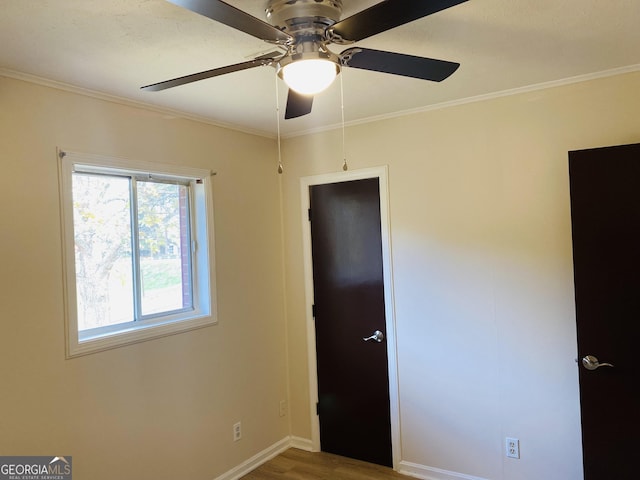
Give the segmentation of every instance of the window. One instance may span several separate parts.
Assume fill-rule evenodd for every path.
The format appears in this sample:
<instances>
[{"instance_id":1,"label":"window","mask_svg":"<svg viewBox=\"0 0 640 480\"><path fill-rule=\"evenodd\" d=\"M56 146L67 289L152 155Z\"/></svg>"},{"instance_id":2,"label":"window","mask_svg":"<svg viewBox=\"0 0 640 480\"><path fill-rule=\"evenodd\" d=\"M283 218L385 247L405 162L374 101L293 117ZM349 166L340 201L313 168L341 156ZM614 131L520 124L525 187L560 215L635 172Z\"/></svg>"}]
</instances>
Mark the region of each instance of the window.
<instances>
[{"instance_id":1,"label":"window","mask_svg":"<svg viewBox=\"0 0 640 480\"><path fill-rule=\"evenodd\" d=\"M60 178L64 240L67 340L67 356L74 356L208 325L215 323L214 305L212 301L213 259L209 252L210 236L213 227L210 189L210 172L206 170L129 161L60 151Z\"/></svg>"}]
</instances>

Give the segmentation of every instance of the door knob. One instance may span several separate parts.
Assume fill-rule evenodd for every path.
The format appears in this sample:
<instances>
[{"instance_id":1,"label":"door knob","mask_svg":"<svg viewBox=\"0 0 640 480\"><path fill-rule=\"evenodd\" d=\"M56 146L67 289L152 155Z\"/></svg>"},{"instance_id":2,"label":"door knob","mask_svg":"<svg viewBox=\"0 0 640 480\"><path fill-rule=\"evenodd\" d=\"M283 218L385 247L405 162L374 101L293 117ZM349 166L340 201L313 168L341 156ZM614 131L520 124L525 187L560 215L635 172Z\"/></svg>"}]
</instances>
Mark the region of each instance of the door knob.
<instances>
[{"instance_id":1,"label":"door knob","mask_svg":"<svg viewBox=\"0 0 640 480\"><path fill-rule=\"evenodd\" d=\"M601 363L599 362L598 358L592 355L587 355L582 359L582 363L584 367L588 370L595 370L601 367L605 366L610 367L614 367L614 365L605 362Z\"/></svg>"},{"instance_id":2,"label":"door knob","mask_svg":"<svg viewBox=\"0 0 640 480\"><path fill-rule=\"evenodd\" d=\"M362 337L365 342L372 340L374 340L379 343L383 341L384 339L384 335L381 331L377 330L371 336L367 337Z\"/></svg>"}]
</instances>

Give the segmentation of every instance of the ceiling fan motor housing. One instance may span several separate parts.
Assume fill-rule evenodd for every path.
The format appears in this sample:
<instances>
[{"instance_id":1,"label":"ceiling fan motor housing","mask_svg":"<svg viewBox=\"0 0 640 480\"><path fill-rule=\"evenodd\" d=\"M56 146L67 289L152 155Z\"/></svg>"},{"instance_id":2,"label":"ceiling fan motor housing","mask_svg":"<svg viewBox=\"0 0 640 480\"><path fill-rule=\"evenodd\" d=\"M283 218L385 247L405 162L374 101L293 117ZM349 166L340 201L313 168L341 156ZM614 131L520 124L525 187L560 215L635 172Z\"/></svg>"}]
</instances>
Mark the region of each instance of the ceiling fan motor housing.
<instances>
[{"instance_id":1,"label":"ceiling fan motor housing","mask_svg":"<svg viewBox=\"0 0 640 480\"><path fill-rule=\"evenodd\" d=\"M297 42L299 37L316 36L324 37L325 30L339 20L342 12L342 0L269 0L266 10L267 19L272 25L295 37Z\"/></svg>"},{"instance_id":2,"label":"ceiling fan motor housing","mask_svg":"<svg viewBox=\"0 0 640 480\"><path fill-rule=\"evenodd\" d=\"M278 61L278 72L285 66L296 61L315 59L327 60L336 64L336 73L340 73L340 61L338 56L326 48L321 42L310 40L297 43L290 50L291 53Z\"/></svg>"},{"instance_id":3,"label":"ceiling fan motor housing","mask_svg":"<svg viewBox=\"0 0 640 480\"><path fill-rule=\"evenodd\" d=\"M279 61L277 67L278 75L282 77L283 68L288 64L303 60L316 59L327 60L333 62L336 70L336 74L340 72L340 62L338 57L326 47L325 31L339 20L342 12L342 0L269 0L266 10L267 18L272 25L294 37L294 43L290 45L288 54Z\"/></svg>"}]
</instances>

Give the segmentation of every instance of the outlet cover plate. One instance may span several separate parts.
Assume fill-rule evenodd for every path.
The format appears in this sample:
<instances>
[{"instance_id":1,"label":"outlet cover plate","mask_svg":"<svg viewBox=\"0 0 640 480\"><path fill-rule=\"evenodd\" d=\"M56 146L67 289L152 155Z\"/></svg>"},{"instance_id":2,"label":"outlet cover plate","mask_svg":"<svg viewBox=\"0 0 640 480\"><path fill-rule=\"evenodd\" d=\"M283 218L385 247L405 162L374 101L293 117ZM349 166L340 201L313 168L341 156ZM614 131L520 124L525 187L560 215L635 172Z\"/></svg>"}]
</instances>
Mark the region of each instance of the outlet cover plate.
<instances>
[{"instance_id":1,"label":"outlet cover plate","mask_svg":"<svg viewBox=\"0 0 640 480\"><path fill-rule=\"evenodd\" d=\"M519 439L511 437L506 437L505 448L506 446L506 457L518 459L520 458L520 452Z\"/></svg>"}]
</instances>

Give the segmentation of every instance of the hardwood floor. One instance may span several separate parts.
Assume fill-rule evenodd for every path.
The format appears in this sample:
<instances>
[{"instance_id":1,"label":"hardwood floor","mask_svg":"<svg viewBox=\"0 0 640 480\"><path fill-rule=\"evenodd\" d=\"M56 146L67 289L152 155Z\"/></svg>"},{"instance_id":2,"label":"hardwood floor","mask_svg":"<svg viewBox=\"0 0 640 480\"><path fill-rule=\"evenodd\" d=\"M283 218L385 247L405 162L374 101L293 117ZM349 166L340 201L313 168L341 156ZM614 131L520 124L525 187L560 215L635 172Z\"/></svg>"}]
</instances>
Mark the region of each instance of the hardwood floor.
<instances>
[{"instance_id":1,"label":"hardwood floor","mask_svg":"<svg viewBox=\"0 0 640 480\"><path fill-rule=\"evenodd\" d=\"M242 480L273 480L277 479L298 480L415 480L409 477L401 475L389 468L322 452L309 452L297 449L291 448L242 478Z\"/></svg>"}]
</instances>

